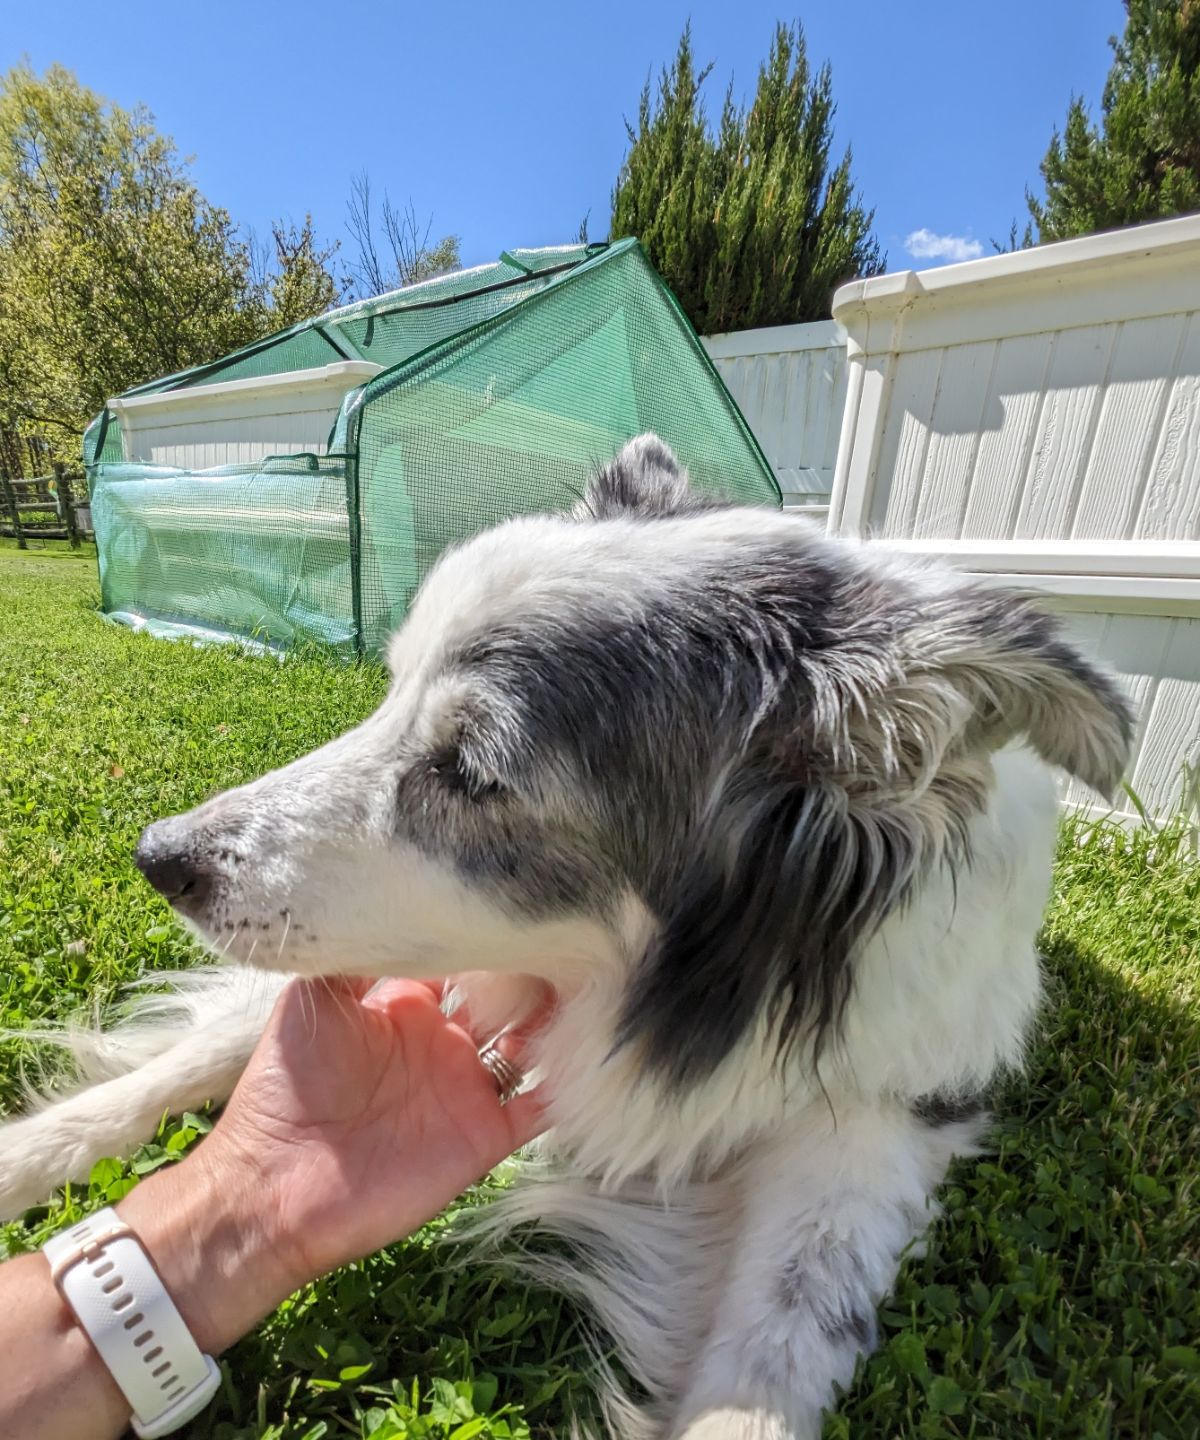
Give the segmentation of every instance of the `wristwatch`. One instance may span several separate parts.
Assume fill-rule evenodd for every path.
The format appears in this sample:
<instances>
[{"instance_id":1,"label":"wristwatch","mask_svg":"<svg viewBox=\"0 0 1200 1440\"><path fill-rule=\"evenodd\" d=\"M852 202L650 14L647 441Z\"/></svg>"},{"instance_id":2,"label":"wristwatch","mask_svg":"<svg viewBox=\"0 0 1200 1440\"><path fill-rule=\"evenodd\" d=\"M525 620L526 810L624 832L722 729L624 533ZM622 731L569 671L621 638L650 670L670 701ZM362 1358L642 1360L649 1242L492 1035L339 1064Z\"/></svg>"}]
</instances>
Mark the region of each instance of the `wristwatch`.
<instances>
[{"instance_id":1,"label":"wristwatch","mask_svg":"<svg viewBox=\"0 0 1200 1440\"><path fill-rule=\"evenodd\" d=\"M103 1208L43 1245L56 1287L133 1409L132 1428L144 1440L168 1435L196 1416L208 1403L220 1385L220 1371L212 1357L201 1352L137 1236L111 1208Z\"/></svg>"}]
</instances>

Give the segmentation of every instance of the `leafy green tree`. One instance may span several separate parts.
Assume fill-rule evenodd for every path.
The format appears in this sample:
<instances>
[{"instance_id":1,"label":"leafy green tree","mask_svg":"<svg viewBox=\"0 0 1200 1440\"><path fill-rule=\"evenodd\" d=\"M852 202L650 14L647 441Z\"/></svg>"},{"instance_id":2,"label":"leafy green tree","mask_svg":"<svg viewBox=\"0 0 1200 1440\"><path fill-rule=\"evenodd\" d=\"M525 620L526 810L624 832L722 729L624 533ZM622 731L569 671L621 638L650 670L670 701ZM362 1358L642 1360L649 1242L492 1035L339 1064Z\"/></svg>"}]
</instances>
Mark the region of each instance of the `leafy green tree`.
<instances>
[{"instance_id":1,"label":"leafy green tree","mask_svg":"<svg viewBox=\"0 0 1200 1440\"><path fill-rule=\"evenodd\" d=\"M802 27L779 25L749 110L737 107L729 88L715 133L709 123L701 90L713 67L696 68L689 25L684 31L672 66L663 70L655 97L648 82L641 95L636 126L627 124L629 147L613 196L611 234L637 234L700 333L827 318L833 290L846 279L880 272L885 262L871 233L874 212L865 210L852 182L850 149L831 164L833 104L830 66L812 72Z\"/></svg>"},{"instance_id":2,"label":"leafy green tree","mask_svg":"<svg viewBox=\"0 0 1200 1440\"><path fill-rule=\"evenodd\" d=\"M1111 38L1115 58L1103 92L1101 125L1092 124L1082 99L1072 98L1063 132L1056 131L1040 168L1046 185L1045 200L1027 196L1040 241L1049 241L1200 210L1200 0L1126 0L1127 20L1124 36Z\"/></svg>"},{"instance_id":3,"label":"leafy green tree","mask_svg":"<svg viewBox=\"0 0 1200 1440\"><path fill-rule=\"evenodd\" d=\"M276 227L274 264L256 281L250 247L224 209L211 205L197 189L170 139L158 133L148 112L107 103L59 65L40 76L23 63L0 78L0 426L22 434L41 433L64 455L76 455L79 433L109 396L139 382L206 361L328 304L337 295L331 279L320 276L332 252L318 247L310 228Z\"/></svg>"},{"instance_id":4,"label":"leafy green tree","mask_svg":"<svg viewBox=\"0 0 1200 1440\"><path fill-rule=\"evenodd\" d=\"M323 313L338 304L342 296L342 289L330 266L340 247L336 241L325 247L318 242L310 212L301 227L280 221L273 224L274 267L269 271L260 287L266 306L265 322L272 329L286 328L312 316Z\"/></svg>"}]
</instances>

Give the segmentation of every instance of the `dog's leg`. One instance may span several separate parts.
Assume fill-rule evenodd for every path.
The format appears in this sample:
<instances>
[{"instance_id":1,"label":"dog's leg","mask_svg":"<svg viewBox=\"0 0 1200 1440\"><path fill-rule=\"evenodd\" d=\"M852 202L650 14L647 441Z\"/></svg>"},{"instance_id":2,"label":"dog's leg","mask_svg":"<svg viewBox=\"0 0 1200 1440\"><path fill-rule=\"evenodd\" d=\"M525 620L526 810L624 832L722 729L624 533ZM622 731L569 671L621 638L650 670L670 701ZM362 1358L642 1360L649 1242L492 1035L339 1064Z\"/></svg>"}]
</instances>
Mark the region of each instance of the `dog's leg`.
<instances>
[{"instance_id":1,"label":"dog's leg","mask_svg":"<svg viewBox=\"0 0 1200 1440\"><path fill-rule=\"evenodd\" d=\"M765 1142L746 1159L740 1178L744 1217L726 1290L715 1307L713 1328L698 1358L669 1434L676 1440L817 1440L823 1412L852 1378L858 1356L874 1346L877 1305L893 1284L900 1257L935 1214L930 1198L953 1154L971 1151L977 1128L971 1121L940 1125L925 1123L899 1102L857 1102L814 1105L780 1136Z\"/></svg>"},{"instance_id":2,"label":"dog's leg","mask_svg":"<svg viewBox=\"0 0 1200 1440\"><path fill-rule=\"evenodd\" d=\"M728 1183L720 1179L681 1185L667 1198L650 1182L634 1179L615 1189L605 1188L593 1177L572 1171L570 1160L552 1153L541 1162L524 1160L517 1183L492 1203L465 1216L465 1238L475 1240L480 1259L498 1256L531 1280L574 1296L603 1328L593 1336L592 1383L609 1435L624 1440L657 1440L708 1329L714 1306L722 1300L725 1265L733 1249L737 1222L736 1199ZM642 1394L634 1401L609 1361L613 1353ZM528 1244L533 1235L567 1241L567 1251Z\"/></svg>"},{"instance_id":3,"label":"dog's leg","mask_svg":"<svg viewBox=\"0 0 1200 1440\"><path fill-rule=\"evenodd\" d=\"M84 1179L99 1158L123 1155L153 1135L163 1115L227 1100L256 1043L285 976L219 970L180 975L175 991L145 995L129 1019L108 1033L75 1029L37 1036L75 1052L83 1084L100 1081L63 1098L38 1099L36 1112L0 1125L0 1218L11 1218L47 1198L55 1187L69 1179Z\"/></svg>"}]
</instances>

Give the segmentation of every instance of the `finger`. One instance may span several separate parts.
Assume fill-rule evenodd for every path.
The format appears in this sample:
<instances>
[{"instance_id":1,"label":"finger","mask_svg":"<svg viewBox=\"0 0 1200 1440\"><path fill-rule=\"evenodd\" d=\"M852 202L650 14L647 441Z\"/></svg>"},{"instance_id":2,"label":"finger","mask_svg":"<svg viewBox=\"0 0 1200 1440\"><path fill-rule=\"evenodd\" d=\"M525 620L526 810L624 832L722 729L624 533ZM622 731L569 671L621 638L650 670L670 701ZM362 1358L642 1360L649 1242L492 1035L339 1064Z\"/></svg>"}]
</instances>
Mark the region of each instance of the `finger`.
<instances>
[{"instance_id":1,"label":"finger","mask_svg":"<svg viewBox=\"0 0 1200 1440\"><path fill-rule=\"evenodd\" d=\"M357 1001L362 1001L370 991L375 982L373 977L350 975L331 976L328 982L331 987L337 985L346 994L353 997Z\"/></svg>"},{"instance_id":2,"label":"finger","mask_svg":"<svg viewBox=\"0 0 1200 1440\"><path fill-rule=\"evenodd\" d=\"M397 1001L419 998L441 1004L441 983L400 977L385 977L374 982L362 1002L365 1007L386 1011Z\"/></svg>"},{"instance_id":3,"label":"finger","mask_svg":"<svg viewBox=\"0 0 1200 1440\"><path fill-rule=\"evenodd\" d=\"M531 1141L546 1130L549 1123L548 1110L549 1096L544 1084L518 1094L501 1108L508 1132L509 1142L509 1153Z\"/></svg>"},{"instance_id":4,"label":"finger","mask_svg":"<svg viewBox=\"0 0 1200 1440\"><path fill-rule=\"evenodd\" d=\"M536 1061L531 1052L531 1043L542 1030L553 1011L555 1001L554 992L550 990L550 999L540 1004L518 1023L506 1027L491 1038L487 1043L521 1068L527 1068Z\"/></svg>"},{"instance_id":5,"label":"finger","mask_svg":"<svg viewBox=\"0 0 1200 1440\"><path fill-rule=\"evenodd\" d=\"M470 971L453 976L447 983L447 1000L443 1003L453 1023L473 1036L480 1046L517 1026L526 1027L535 1014L542 1014L550 997L555 993L549 983L533 975L503 975L499 973Z\"/></svg>"},{"instance_id":6,"label":"finger","mask_svg":"<svg viewBox=\"0 0 1200 1440\"><path fill-rule=\"evenodd\" d=\"M472 990L468 987L453 990L453 1006L449 1012L453 1022L473 1036L480 1048L510 1035L517 1035L523 1043L543 1026L558 998L550 983L537 977L520 975L503 978L508 982L502 987L493 983L484 994L482 1007L476 1012L471 1003Z\"/></svg>"}]
</instances>

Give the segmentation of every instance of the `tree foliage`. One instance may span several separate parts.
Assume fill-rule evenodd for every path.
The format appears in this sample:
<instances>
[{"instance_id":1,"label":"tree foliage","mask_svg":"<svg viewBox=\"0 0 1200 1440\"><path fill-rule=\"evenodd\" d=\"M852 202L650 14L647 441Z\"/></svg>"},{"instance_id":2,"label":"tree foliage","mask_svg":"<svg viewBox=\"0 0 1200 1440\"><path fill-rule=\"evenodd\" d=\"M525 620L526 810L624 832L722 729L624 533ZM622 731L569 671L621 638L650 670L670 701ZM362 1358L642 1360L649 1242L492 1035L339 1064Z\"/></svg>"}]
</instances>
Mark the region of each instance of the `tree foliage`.
<instances>
[{"instance_id":1,"label":"tree foliage","mask_svg":"<svg viewBox=\"0 0 1200 1440\"><path fill-rule=\"evenodd\" d=\"M835 286L854 276L879 273L884 260L871 233L874 212L865 210L852 182L850 149L833 165L831 160L834 107L830 66L812 72L802 27L779 25L749 110L737 107L729 88L715 133L708 121L702 91L712 66L697 69L689 26L684 30L673 64L663 70L655 97L648 80L642 93L636 126L627 124L629 147L613 196L612 235L637 234L700 333L825 318Z\"/></svg>"},{"instance_id":2,"label":"tree foliage","mask_svg":"<svg viewBox=\"0 0 1200 1440\"><path fill-rule=\"evenodd\" d=\"M1127 22L1123 36L1111 40L1115 58L1103 92L1101 125L1093 125L1082 99L1071 100L1063 132L1056 131L1040 168L1047 188L1044 201L1029 194L1028 204L1042 242L1200 210L1200 0L1126 0Z\"/></svg>"},{"instance_id":3,"label":"tree foliage","mask_svg":"<svg viewBox=\"0 0 1200 1440\"><path fill-rule=\"evenodd\" d=\"M286 328L333 308L342 300L343 287L335 276L331 264L340 247L337 241L323 247L318 241L310 212L299 228L290 222L276 221L272 227L274 264L256 286L256 294L265 298L270 330Z\"/></svg>"},{"instance_id":4,"label":"tree foliage","mask_svg":"<svg viewBox=\"0 0 1200 1440\"><path fill-rule=\"evenodd\" d=\"M108 104L59 65L40 75L21 64L0 79L0 427L21 433L40 432L65 454L76 454L78 434L109 396L145 380L198 364L335 302L339 288L327 266L333 251L317 244L311 224L274 226L274 253L256 276L251 244L240 235L227 211L206 201L169 138L158 133L147 110Z\"/></svg>"}]
</instances>

